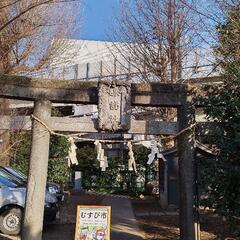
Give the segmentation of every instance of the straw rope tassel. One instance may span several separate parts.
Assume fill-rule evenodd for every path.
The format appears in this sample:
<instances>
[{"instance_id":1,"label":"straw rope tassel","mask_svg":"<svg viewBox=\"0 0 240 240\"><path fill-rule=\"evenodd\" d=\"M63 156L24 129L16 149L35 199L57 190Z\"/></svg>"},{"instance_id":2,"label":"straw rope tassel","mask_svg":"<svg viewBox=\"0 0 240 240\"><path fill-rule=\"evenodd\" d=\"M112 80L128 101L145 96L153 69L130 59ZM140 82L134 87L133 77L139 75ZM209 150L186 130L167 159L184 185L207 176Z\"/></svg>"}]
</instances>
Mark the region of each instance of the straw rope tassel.
<instances>
[{"instance_id":1,"label":"straw rope tassel","mask_svg":"<svg viewBox=\"0 0 240 240\"><path fill-rule=\"evenodd\" d=\"M68 154L68 165L71 166L69 165L74 164L78 165L78 161L76 155L76 151L77 147L76 147L73 137L69 137L68 140L70 144L70 146Z\"/></svg>"},{"instance_id":2,"label":"straw rope tassel","mask_svg":"<svg viewBox=\"0 0 240 240\"><path fill-rule=\"evenodd\" d=\"M129 171L133 171L133 169L136 173L137 172L136 165L136 164L133 151L132 147L132 143L129 141L127 144L129 150L128 155L129 156L128 163L128 167Z\"/></svg>"},{"instance_id":3,"label":"straw rope tassel","mask_svg":"<svg viewBox=\"0 0 240 240\"><path fill-rule=\"evenodd\" d=\"M98 140L97 139L94 143L96 147L97 153L97 159L100 163L100 167L102 171L106 171L106 169L108 166L107 156L106 158L104 155L104 148L103 150L102 145L100 141Z\"/></svg>"},{"instance_id":4,"label":"straw rope tassel","mask_svg":"<svg viewBox=\"0 0 240 240\"><path fill-rule=\"evenodd\" d=\"M161 152L161 146L162 148L161 142L160 142L154 140L150 142L152 143L151 144L150 146L151 152L148 156L148 160L147 164L149 165L153 163L152 162L155 160L156 156L158 159L161 158L165 161L166 160Z\"/></svg>"}]
</instances>

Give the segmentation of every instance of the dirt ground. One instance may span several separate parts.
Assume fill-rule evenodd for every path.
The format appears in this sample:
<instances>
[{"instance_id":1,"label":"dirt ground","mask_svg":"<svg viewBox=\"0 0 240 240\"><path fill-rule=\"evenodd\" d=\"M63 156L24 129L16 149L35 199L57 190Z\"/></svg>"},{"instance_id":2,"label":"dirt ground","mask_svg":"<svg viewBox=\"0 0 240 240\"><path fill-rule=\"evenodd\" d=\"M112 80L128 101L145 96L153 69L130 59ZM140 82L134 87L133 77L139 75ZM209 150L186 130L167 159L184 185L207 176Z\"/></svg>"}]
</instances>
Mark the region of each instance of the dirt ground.
<instances>
[{"instance_id":1,"label":"dirt ground","mask_svg":"<svg viewBox=\"0 0 240 240\"><path fill-rule=\"evenodd\" d=\"M165 212L161 210L159 216L156 216L159 211L160 207L157 200L153 198L148 198L146 199L133 199L132 203L140 228L145 232L146 236L146 240L174 240L179 239L178 217L178 212L173 208L169 209ZM220 218L214 214L210 211L202 210L200 215L201 233L201 240L239 240L240 237L230 231L226 223Z\"/></svg>"}]
</instances>

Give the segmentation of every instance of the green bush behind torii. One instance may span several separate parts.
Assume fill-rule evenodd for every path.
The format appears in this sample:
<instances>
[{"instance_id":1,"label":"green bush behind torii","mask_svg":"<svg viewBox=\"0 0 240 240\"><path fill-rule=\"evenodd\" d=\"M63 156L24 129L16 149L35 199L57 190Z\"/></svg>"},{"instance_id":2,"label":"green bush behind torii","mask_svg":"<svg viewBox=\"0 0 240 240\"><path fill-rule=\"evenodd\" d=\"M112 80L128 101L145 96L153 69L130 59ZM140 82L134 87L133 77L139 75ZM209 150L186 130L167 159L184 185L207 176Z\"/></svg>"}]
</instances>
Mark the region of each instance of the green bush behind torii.
<instances>
[{"instance_id":1,"label":"green bush behind torii","mask_svg":"<svg viewBox=\"0 0 240 240\"><path fill-rule=\"evenodd\" d=\"M99 166L100 165L96 158L97 156L96 152L93 146L85 146L77 150L77 156L79 165L73 167L74 170L82 172L82 185L84 189L88 190L92 190L99 191L137 196L142 193L151 193L147 192L148 188L147 184L152 181L156 179L156 171L153 163L150 167L147 163L148 158L149 150L144 147L134 147L134 155L136 160L137 166L137 174L133 171L128 171L128 158L127 151L123 151L123 153L118 156L112 157L108 157L108 162L109 166L104 173L102 172Z\"/></svg>"},{"instance_id":2,"label":"green bush behind torii","mask_svg":"<svg viewBox=\"0 0 240 240\"><path fill-rule=\"evenodd\" d=\"M51 136L50 139L49 157L48 168L48 182L54 182L62 184L67 185L69 181L69 176L70 170L68 166L67 160L69 145L69 143L66 138L57 136ZM31 147L31 133L21 133L21 141L15 147L11 149L11 165L27 175L28 173L28 169L30 157ZM14 138L14 135L11 136Z\"/></svg>"},{"instance_id":3,"label":"green bush behind torii","mask_svg":"<svg viewBox=\"0 0 240 240\"><path fill-rule=\"evenodd\" d=\"M218 26L218 45L215 50L217 61L223 72L223 76L224 82L222 86L211 87L206 90L209 91L208 98L203 100L205 106L205 112L209 119L222 123L222 127L216 131L213 141L220 150L220 154L216 161L210 163L201 161L202 173L201 178L206 187L207 197L203 203L207 206L214 209L219 214L225 217L232 226L236 226L236 222L239 221L240 215L240 6L229 8L227 18L224 23Z\"/></svg>"},{"instance_id":4,"label":"green bush behind torii","mask_svg":"<svg viewBox=\"0 0 240 240\"><path fill-rule=\"evenodd\" d=\"M50 138L49 152L48 171L48 182L55 182L67 186L69 182L70 169L68 166L67 158L70 145L67 138L55 135L51 135ZM13 132L11 135L11 142L14 144L10 151L11 165L27 175L28 174L28 170L30 158L31 148L31 132L18 131L20 132ZM53 107L51 114L53 116L60 117L64 115L57 109Z\"/></svg>"}]
</instances>

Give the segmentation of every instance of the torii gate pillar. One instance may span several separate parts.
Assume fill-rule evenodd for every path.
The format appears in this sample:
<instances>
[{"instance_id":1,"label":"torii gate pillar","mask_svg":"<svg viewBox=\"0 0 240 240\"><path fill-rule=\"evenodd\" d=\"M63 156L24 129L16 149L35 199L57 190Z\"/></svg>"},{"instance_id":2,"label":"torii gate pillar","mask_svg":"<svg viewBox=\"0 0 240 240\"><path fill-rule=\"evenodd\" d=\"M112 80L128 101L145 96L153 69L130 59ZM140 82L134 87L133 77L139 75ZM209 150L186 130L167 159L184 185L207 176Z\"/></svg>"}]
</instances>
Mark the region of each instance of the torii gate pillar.
<instances>
[{"instance_id":1,"label":"torii gate pillar","mask_svg":"<svg viewBox=\"0 0 240 240\"><path fill-rule=\"evenodd\" d=\"M195 122L195 109L192 103L191 95L189 94L186 98L186 102L178 107L178 114L179 130L184 132L178 136L178 143L179 165L179 178L180 200L180 217L179 221L180 227L180 240L200 240L197 236L197 232L195 231L196 223L196 212L194 200L194 183L195 175L194 177L195 151L195 130L194 126Z\"/></svg>"},{"instance_id":2,"label":"torii gate pillar","mask_svg":"<svg viewBox=\"0 0 240 240\"><path fill-rule=\"evenodd\" d=\"M49 149L50 133L42 124L35 120L33 120L32 135L32 144L29 171L26 204L25 208L24 221L21 235L21 239L26 240L41 240L42 238L43 221L44 213L45 196L47 176ZM51 114L51 102L47 100L36 100L34 107L34 115L42 121L48 124Z\"/></svg>"}]
</instances>

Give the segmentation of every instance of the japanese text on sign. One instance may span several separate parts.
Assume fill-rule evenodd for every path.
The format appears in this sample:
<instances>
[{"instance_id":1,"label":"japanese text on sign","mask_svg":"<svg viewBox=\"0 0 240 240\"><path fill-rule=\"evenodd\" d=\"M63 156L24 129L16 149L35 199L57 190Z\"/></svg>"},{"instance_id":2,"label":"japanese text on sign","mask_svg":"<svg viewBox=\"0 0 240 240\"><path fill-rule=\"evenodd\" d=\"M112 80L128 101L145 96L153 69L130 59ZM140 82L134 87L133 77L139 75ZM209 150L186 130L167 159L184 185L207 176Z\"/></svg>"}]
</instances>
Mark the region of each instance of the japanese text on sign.
<instances>
[{"instance_id":1,"label":"japanese text on sign","mask_svg":"<svg viewBox=\"0 0 240 240\"><path fill-rule=\"evenodd\" d=\"M78 206L77 214L76 229L75 240L110 240L110 212L111 208L108 206Z\"/></svg>"}]
</instances>

